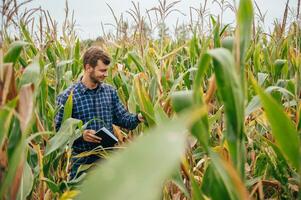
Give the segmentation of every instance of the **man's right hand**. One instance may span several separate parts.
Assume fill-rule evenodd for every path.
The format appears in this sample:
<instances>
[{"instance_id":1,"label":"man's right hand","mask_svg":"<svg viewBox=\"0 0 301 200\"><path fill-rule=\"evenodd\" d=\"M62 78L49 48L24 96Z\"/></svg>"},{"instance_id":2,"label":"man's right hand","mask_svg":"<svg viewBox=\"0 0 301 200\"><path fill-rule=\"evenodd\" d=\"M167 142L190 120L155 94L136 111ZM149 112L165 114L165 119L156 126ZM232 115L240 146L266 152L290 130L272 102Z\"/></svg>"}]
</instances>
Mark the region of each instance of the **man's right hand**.
<instances>
[{"instance_id":1,"label":"man's right hand","mask_svg":"<svg viewBox=\"0 0 301 200\"><path fill-rule=\"evenodd\" d=\"M103 139L95 135L96 133L96 131L94 130L84 130L83 135L83 136L84 141L98 143L102 142L100 141Z\"/></svg>"}]
</instances>

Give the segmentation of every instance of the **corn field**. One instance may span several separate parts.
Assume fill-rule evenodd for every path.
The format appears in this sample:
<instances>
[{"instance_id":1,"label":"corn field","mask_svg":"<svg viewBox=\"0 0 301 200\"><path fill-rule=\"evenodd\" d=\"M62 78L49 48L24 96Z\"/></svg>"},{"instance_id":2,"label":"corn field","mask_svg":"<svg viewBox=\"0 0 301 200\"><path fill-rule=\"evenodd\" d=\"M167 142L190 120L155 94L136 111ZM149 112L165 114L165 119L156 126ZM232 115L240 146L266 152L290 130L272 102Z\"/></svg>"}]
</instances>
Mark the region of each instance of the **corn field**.
<instances>
[{"instance_id":1,"label":"corn field","mask_svg":"<svg viewBox=\"0 0 301 200\"><path fill-rule=\"evenodd\" d=\"M47 10L31 9L21 12L20 8L30 1L3 0L1 7L2 16L0 62L0 199L61 199L113 199L149 200L158 199L171 200L242 199L301 199L301 152L300 148L301 124L301 29L300 0L295 7L296 13L291 12L287 0L282 22L275 21L269 33L265 32L262 21L264 17L255 1L240 0L238 4L214 0L210 3L219 3L222 12L227 9L236 15L236 24L223 24L223 14L216 16L206 12L207 0L198 8L191 8L191 14L199 20L177 26L172 36L167 33L166 19L171 12L181 12L175 8L178 2L159 1L157 7L149 9L146 15L142 14L138 3L132 3L133 8L126 12L133 20L132 29L123 16L116 16L112 7L108 6L115 20L115 32L105 33L96 40L80 40L74 27L75 21L66 4L66 17L61 31ZM83 52L92 45L100 46L111 54L112 60L106 82L116 87L120 98L130 112L143 114L146 123L140 124L133 132L114 126L114 133L120 142L113 152L104 150L88 152L81 156L96 154L103 156L106 160L94 166L82 166L81 170L92 167L91 171L74 180L68 180L71 158L71 147L74 140L79 137L87 125L72 117L72 97L66 102L63 122L59 131L55 132L54 117L58 109L55 103L56 96L80 78L83 72L82 59ZM160 34L151 38L150 33L156 31ZM156 15L156 21L149 20Z\"/></svg>"}]
</instances>

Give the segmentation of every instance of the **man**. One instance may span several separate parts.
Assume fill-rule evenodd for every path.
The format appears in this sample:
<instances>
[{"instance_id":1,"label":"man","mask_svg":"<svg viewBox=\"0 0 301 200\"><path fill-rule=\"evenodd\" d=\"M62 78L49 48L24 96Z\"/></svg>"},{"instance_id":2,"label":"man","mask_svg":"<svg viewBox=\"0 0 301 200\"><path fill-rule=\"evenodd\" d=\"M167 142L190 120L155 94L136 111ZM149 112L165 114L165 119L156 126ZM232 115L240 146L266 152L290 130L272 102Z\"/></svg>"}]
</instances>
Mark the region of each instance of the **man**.
<instances>
[{"instance_id":1,"label":"man","mask_svg":"<svg viewBox=\"0 0 301 200\"><path fill-rule=\"evenodd\" d=\"M60 94L57 98L57 106L60 108L55 118L56 130L59 130L62 122L64 110L63 106L64 106L67 99L72 92L73 107L72 112L72 117L81 120L85 123L89 122L87 127L80 138L75 141L72 147L72 164L70 178L71 179L75 178L79 166L83 164L91 164L97 161L100 157L93 155L82 158L75 158L74 156L83 152L90 151L98 147L101 140L101 138L95 135L96 131L103 127L107 128L111 132L113 133L113 129L112 124L132 130L136 128L139 123L144 121L143 117L140 112L138 115L129 113L121 103L116 91L113 87L107 84L103 83L108 74L108 67L110 63L110 57L103 51L96 47L90 47L85 53L83 58L84 74L79 82L75 83Z\"/></svg>"}]
</instances>

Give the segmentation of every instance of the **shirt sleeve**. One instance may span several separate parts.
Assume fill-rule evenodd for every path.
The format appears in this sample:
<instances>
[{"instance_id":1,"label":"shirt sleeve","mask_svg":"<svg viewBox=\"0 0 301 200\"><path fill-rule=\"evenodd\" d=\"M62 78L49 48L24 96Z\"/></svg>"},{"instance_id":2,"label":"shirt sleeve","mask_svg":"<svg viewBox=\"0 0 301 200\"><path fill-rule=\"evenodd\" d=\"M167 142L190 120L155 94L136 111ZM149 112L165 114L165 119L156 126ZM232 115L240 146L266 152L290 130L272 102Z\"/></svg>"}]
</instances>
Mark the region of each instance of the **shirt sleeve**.
<instances>
[{"instance_id":1,"label":"shirt sleeve","mask_svg":"<svg viewBox=\"0 0 301 200\"><path fill-rule=\"evenodd\" d=\"M56 100L56 105L58 109L58 110L55 117L55 128L57 132L60 129L63 118L64 112L64 106L67 100L67 98L62 95L62 94L58 96Z\"/></svg>"},{"instance_id":2,"label":"shirt sleeve","mask_svg":"<svg viewBox=\"0 0 301 200\"><path fill-rule=\"evenodd\" d=\"M136 128L140 122L136 114L129 113L121 102L119 98L115 89L113 91L113 124L114 124L123 128L127 128L126 129L132 130Z\"/></svg>"}]
</instances>

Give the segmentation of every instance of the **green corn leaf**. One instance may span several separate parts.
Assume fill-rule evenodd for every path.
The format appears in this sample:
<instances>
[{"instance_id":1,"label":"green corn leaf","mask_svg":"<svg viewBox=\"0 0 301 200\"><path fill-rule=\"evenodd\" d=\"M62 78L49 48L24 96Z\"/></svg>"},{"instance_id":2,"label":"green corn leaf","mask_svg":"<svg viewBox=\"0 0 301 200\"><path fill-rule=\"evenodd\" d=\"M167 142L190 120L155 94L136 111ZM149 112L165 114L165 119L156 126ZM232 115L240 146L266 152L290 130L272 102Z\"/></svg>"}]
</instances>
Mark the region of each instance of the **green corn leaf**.
<instances>
[{"instance_id":1,"label":"green corn leaf","mask_svg":"<svg viewBox=\"0 0 301 200\"><path fill-rule=\"evenodd\" d=\"M251 0L240 0L239 2L239 6L237 16L237 20L238 30L237 28L238 34L238 39L240 40L235 40L240 43L236 44L236 45L240 47L239 50L241 52L236 52L236 55L239 55L239 60L236 60L237 68L238 69L240 69L240 78L241 82L240 83L244 92L246 90L245 79L245 59L248 47L251 39L251 35L252 31L251 31L253 19L253 4ZM245 92L242 93L245 94Z\"/></svg>"},{"instance_id":2,"label":"green corn leaf","mask_svg":"<svg viewBox=\"0 0 301 200\"><path fill-rule=\"evenodd\" d=\"M140 59L136 53L132 52L128 53L128 58L135 63L136 66L139 72L144 72L144 67L143 67Z\"/></svg>"},{"instance_id":3,"label":"green corn leaf","mask_svg":"<svg viewBox=\"0 0 301 200\"><path fill-rule=\"evenodd\" d=\"M203 54L205 55L202 55L200 60L199 61L198 66L197 73L195 77L194 83L193 94L194 101L197 103L199 103L203 104L203 99L202 82L206 72L209 67L211 59L209 55L207 54Z\"/></svg>"},{"instance_id":4,"label":"green corn leaf","mask_svg":"<svg viewBox=\"0 0 301 200\"><path fill-rule=\"evenodd\" d=\"M64 148L68 142L72 140L75 136L76 135L75 132L76 127L83 125L81 121L77 119L69 118L64 122L59 130L55 135L55 136L50 139L46 147L45 154L45 156L47 156L53 152L60 148Z\"/></svg>"},{"instance_id":5,"label":"green corn leaf","mask_svg":"<svg viewBox=\"0 0 301 200\"><path fill-rule=\"evenodd\" d=\"M147 92L146 91L145 87L144 87L139 78L139 74L134 77L134 86L133 84L134 89L132 90L134 93L137 101L140 107L141 112L145 113L145 116L147 121L150 126L153 125L154 125L154 107Z\"/></svg>"},{"instance_id":6,"label":"green corn leaf","mask_svg":"<svg viewBox=\"0 0 301 200\"><path fill-rule=\"evenodd\" d=\"M60 188L59 187L56 183L51 180L47 178L44 178L41 180L45 181L48 187L53 193L57 193L60 192Z\"/></svg>"},{"instance_id":7,"label":"green corn leaf","mask_svg":"<svg viewBox=\"0 0 301 200\"><path fill-rule=\"evenodd\" d=\"M245 111L245 115L246 117L250 115L251 113L255 111L261 107L259 96L258 95L254 97L253 97L249 103L248 104ZM277 91L281 93L281 94L289 99L288 97L294 97L294 95L290 92L284 88L276 86L269 86L269 87L265 89L265 92L270 94L275 91Z\"/></svg>"},{"instance_id":8,"label":"green corn leaf","mask_svg":"<svg viewBox=\"0 0 301 200\"><path fill-rule=\"evenodd\" d=\"M26 198L31 192L33 188L34 182L34 176L32 170L27 162L25 162L24 166L23 173L20 185L20 188L18 194L19 198L17 199L26 199Z\"/></svg>"},{"instance_id":9,"label":"green corn leaf","mask_svg":"<svg viewBox=\"0 0 301 200\"><path fill-rule=\"evenodd\" d=\"M219 19L217 22L211 14L211 20L214 27L213 28L213 36L214 46L215 48L219 48L221 46L220 33L220 24Z\"/></svg>"},{"instance_id":10,"label":"green corn leaf","mask_svg":"<svg viewBox=\"0 0 301 200\"><path fill-rule=\"evenodd\" d=\"M184 118L179 118L178 120L166 123L165 124L154 129L143 137L139 138L126 149L113 155L107 162L104 162L88 175L86 180L80 188L81 192L77 199L96 199L101 193L101 199L106 200L125 199L138 200L142 199L147 200L159 199L160 197L161 189L165 180L172 175L172 173L177 167L180 161L181 156L184 152L185 146L185 131L186 131Z\"/></svg>"},{"instance_id":11,"label":"green corn leaf","mask_svg":"<svg viewBox=\"0 0 301 200\"><path fill-rule=\"evenodd\" d=\"M20 87L24 85L29 83L33 83L35 86L35 88L38 88L38 86L40 79L40 70L39 59L37 56L30 65L26 67L21 77L20 83Z\"/></svg>"},{"instance_id":12,"label":"green corn leaf","mask_svg":"<svg viewBox=\"0 0 301 200\"><path fill-rule=\"evenodd\" d=\"M9 131L9 127L12 121L14 108L15 108L17 104L16 103L17 101L15 100L8 103L8 104L0 108L0 131L1 129L0 136L0 146L2 145L5 137L7 137Z\"/></svg>"},{"instance_id":13,"label":"green corn leaf","mask_svg":"<svg viewBox=\"0 0 301 200\"><path fill-rule=\"evenodd\" d=\"M205 200L205 199L199 186L197 182L193 176L190 177L192 188L192 196L191 194L192 198L190 199L195 200Z\"/></svg>"},{"instance_id":14,"label":"green corn leaf","mask_svg":"<svg viewBox=\"0 0 301 200\"><path fill-rule=\"evenodd\" d=\"M297 121L297 129L300 135L301 133L301 103L298 103L300 104L296 107L299 108L297 111L299 113L298 117L299 115L299 121Z\"/></svg>"},{"instance_id":15,"label":"green corn leaf","mask_svg":"<svg viewBox=\"0 0 301 200\"><path fill-rule=\"evenodd\" d=\"M12 43L9 48L7 52L4 56L3 59L4 63L11 63L15 64L18 60L20 56L21 52L24 47L28 45L28 43L23 41L16 41Z\"/></svg>"},{"instance_id":16,"label":"green corn leaf","mask_svg":"<svg viewBox=\"0 0 301 200\"><path fill-rule=\"evenodd\" d=\"M195 62L197 59L199 55L200 51L200 50L198 42L198 38L195 32L189 44L189 51L190 55L189 56L190 58L192 63L196 63Z\"/></svg>"},{"instance_id":17,"label":"green corn leaf","mask_svg":"<svg viewBox=\"0 0 301 200\"><path fill-rule=\"evenodd\" d=\"M274 66L275 79L276 81L279 77L280 79L281 73L281 72L284 67L287 63L287 60L281 59L277 59L276 61L275 59Z\"/></svg>"},{"instance_id":18,"label":"green corn leaf","mask_svg":"<svg viewBox=\"0 0 301 200\"><path fill-rule=\"evenodd\" d=\"M219 93L224 104L225 108L226 123L227 129L227 133L226 137L228 142L231 155L231 157L236 167L240 172L242 177L244 173L244 157L243 153L244 149L243 144L244 133L243 129L244 113L244 109L243 94L239 78L236 71L233 56L229 50L222 48L211 50L207 53L213 57L213 64Z\"/></svg>"},{"instance_id":19,"label":"green corn leaf","mask_svg":"<svg viewBox=\"0 0 301 200\"><path fill-rule=\"evenodd\" d=\"M183 73L180 74L178 78L174 81L171 88L169 92L169 96L166 98L169 98L171 94L173 94L180 85L180 84L189 73L192 73L198 70L195 68L191 68L189 69Z\"/></svg>"},{"instance_id":20,"label":"green corn leaf","mask_svg":"<svg viewBox=\"0 0 301 200\"><path fill-rule=\"evenodd\" d=\"M72 65L72 72L73 76L75 76L80 72L82 68L81 66L80 51L80 43L79 39L77 39L75 44L74 51L74 63Z\"/></svg>"},{"instance_id":21,"label":"green corn leaf","mask_svg":"<svg viewBox=\"0 0 301 200\"><path fill-rule=\"evenodd\" d=\"M32 57L37 55L38 53L38 49L36 48L32 38L29 32L26 27L26 26L22 21L20 24L20 29L24 38L26 39L24 40L30 44L29 46L31 50L30 56L32 56Z\"/></svg>"},{"instance_id":22,"label":"green corn leaf","mask_svg":"<svg viewBox=\"0 0 301 200\"><path fill-rule=\"evenodd\" d=\"M253 5L251 0L240 0L239 3L238 13L237 18L239 35L240 43L240 62L242 66L243 64L243 59L251 39L251 35L252 31L251 31L253 19Z\"/></svg>"},{"instance_id":23,"label":"green corn leaf","mask_svg":"<svg viewBox=\"0 0 301 200\"><path fill-rule=\"evenodd\" d=\"M232 52L233 51L234 43L234 38L229 36L228 36L224 38L223 37L221 44L222 47L227 49Z\"/></svg>"},{"instance_id":24,"label":"green corn leaf","mask_svg":"<svg viewBox=\"0 0 301 200\"><path fill-rule=\"evenodd\" d=\"M258 43L255 47L253 57L254 62L254 66L255 74L257 74L260 70L261 72L261 57L260 57L262 49L261 50L261 45L259 44Z\"/></svg>"},{"instance_id":25,"label":"green corn leaf","mask_svg":"<svg viewBox=\"0 0 301 200\"><path fill-rule=\"evenodd\" d=\"M158 104L156 104L154 108L155 114L155 121L159 124L167 120L168 118L167 114L165 112L162 107Z\"/></svg>"},{"instance_id":26,"label":"green corn leaf","mask_svg":"<svg viewBox=\"0 0 301 200\"><path fill-rule=\"evenodd\" d=\"M56 66L56 56L53 51L52 47L48 47L46 50L46 54L50 62L55 66Z\"/></svg>"},{"instance_id":27,"label":"green corn leaf","mask_svg":"<svg viewBox=\"0 0 301 200\"><path fill-rule=\"evenodd\" d=\"M224 33L231 24L226 24L222 29L219 34L220 37L222 37Z\"/></svg>"},{"instance_id":28,"label":"green corn leaf","mask_svg":"<svg viewBox=\"0 0 301 200\"><path fill-rule=\"evenodd\" d=\"M193 97L193 92L189 90L185 91L179 91L172 93L171 98L173 109L177 112L181 112L190 108L196 105L203 106L205 108L204 104L195 104ZM209 140L209 128L208 115L206 110L202 116L200 120L199 120L194 124L192 125L191 130L192 135L194 135L203 146L207 149Z\"/></svg>"},{"instance_id":29,"label":"green corn leaf","mask_svg":"<svg viewBox=\"0 0 301 200\"><path fill-rule=\"evenodd\" d=\"M64 111L62 123L67 120L67 119L72 117L73 103L73 91L71 91L70 95L68 97L64 106Z\"/></svg>"},{"instance_id":30,"label":"green corn leaf","mask_svg":"<svg viewBox=\"0 0 301 200\"><path fill-rule=\"evenodd\" d=\"M191 90L186 90L188 91L178 91L171 94L171 99L173 108L176 112L180 112L186 109L190 108L194 105L193 100L193 94Z\"/></svg>"},{"instance_id":31,"label":"green corn leaf","mask_svg":"<svg viewBox=\"0 0 301 200\"><path fill-rule=\"evenodd\" d=\"M238 174L232 165L231 162L223 160L219 155L212 151L209 151L212 162L214 169L222 181L227 190L229 195L230 195L230 199L238 199L236 200L245 199L249 199L249 195L248 192Z\"/></svg>"},{"instance_id":32,"label":"green corn leaf","mask_svg":"<svg viewBox=\"0 0 301 200\"><path fill-rule=\"evenodd\" d=\"M189 197L189 193L184 183L180 170L176 170L178 171L173 175L171 180L184 194L188 199Z\"/></svg>"},{"instance_id":33,"label":"green corn leaf","mask_svg":"<svg viewBox=\"0 0 301 200\"><path fill-rule=\"evenodd\" d=\"M297 170L300 166L300 142L297 131L293 123L285 113L283 109L271 96L267 94L259 87L254 79L252 79L252 84L259 96L267 117L272 129L272 134L274 135L276 142L279 146L279 148L283 153L286 157Z\"/></svg>"},{"instance_id":34,"label":"green corn leaf","mask_svg":"<svg viewBox=\"0 0 301 200\"><path fill-rule=\"evenodd\" d=\"M222 199L226 200L229 199L230 199L230 194L229 196L226 186L223 184L225 184L214 168L211 162L208 167L207 167L202 180L203 183L201 188L204 194L211 198L215 200Z\"/></svg>"},{"instance_id":35,"label":"green corn leaf","mask_svg":"<svg viewBox=\"0 0 301 200\"><path fill-rule=\"evenodd\" d=\"M20 173L20 171L19 172L17 171L23 169L17 167L21 166L24 161L25 156L27 151L25 138L25 134L21 134L20 125L20 124L19 120L15 118L14 122L14 134L20 134L21 136L22 137L17 137L11 138L13 137L9 138L15 140L11 142L13 146L12 148L14 148L9 152L8 153L8 165L10 166L5 173L5 175L0 185L0 196L1 198L5 196L7 194L9 194L9 190L12 186L13 181L17 173ZM21 171L21 175L22 173L22 171Z\"/></svg>"}]
</instances>

